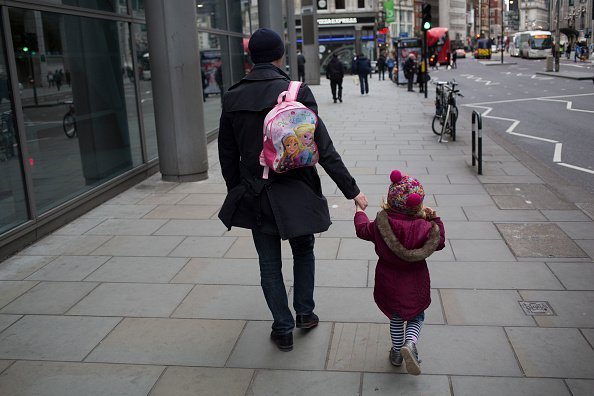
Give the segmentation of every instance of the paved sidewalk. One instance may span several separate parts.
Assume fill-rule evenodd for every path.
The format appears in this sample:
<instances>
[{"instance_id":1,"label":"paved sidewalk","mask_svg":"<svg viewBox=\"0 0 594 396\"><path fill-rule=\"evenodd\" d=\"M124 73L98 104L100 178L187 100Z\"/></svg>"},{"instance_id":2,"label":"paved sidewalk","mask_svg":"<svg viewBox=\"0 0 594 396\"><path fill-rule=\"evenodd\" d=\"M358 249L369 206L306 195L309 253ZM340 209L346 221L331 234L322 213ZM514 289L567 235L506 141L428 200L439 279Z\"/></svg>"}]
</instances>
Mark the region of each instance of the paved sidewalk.
<instances>
[{"instance_id":1,"label":"paved sidewalk","mask_svg":"<svg viewBox=\"0 0 594 396\"><path fill-rule=\"evenodd\" d=\"M594 204L568 202L558 196L533 172L486 136L482 177L470 165L470 117L462 112L457 141L439 144L430 129L433 91L428 99L386 81L370 80L370 96L360 96L350 76L345 79L344 104L333 104L327 80L313 89L336 146L372 205L367 212L372 216L388 188L389 171L399 168L421 179L427 192L426 205L434 206L445 221L447 248L429 258L433 293L419 343L423 374L415 378L389 364L389 324L372 300L376 256L372 244L356 239L352 222L353 204L342 197L329 176L321 176L334 224L317 239L316 312L322 320L317 329L295 332L295 349L289 353L280 352L269 340L271 320L260 288L257 256L248 231L236 228L228 233L216 217L225 193L214 142L208 145L210 178L202 182L178 184L162 182L157 174L95 209L0 264L0 395L443 395L594 395ZM286 284L292 285L291 265L287 259ZM542 315L527 315L519 302L524 300L526 311ZM284 255L290 257L290 248L284 244Z\"/></svg>"}]
</instances>

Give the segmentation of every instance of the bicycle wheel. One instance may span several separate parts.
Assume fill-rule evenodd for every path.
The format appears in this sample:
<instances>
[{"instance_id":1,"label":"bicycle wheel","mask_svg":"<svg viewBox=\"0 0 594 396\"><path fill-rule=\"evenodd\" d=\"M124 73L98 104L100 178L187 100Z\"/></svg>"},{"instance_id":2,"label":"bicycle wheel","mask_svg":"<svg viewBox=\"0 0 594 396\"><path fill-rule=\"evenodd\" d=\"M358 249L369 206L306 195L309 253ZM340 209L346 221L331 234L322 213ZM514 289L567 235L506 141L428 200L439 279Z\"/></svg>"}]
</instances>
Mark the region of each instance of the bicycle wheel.
<instances>
[{"instance_id":1,"label":"bicycle wheel","mask_svg":"<svg viewBox=\"0 0 594 396\"><path fill-rule=\"evenodd\" d=\"M76 120L74 116L70 113L68 113L64 116L63 121L63 128L65 135L69 138L74 138L77 132L76 125Z\"/></svg>"},{"instance_id":2,"label":"bicycle wheel","mask_svg":"<svg viewBox=\"0 0 594 396\"><path fill-rule=\"evenodd\" d=\"M442 116L436 115L435 115L432 122L432 130L434 134L439 135L441 134L441 127L443 123L442 118Z\"/></svg>"}]
</instances>

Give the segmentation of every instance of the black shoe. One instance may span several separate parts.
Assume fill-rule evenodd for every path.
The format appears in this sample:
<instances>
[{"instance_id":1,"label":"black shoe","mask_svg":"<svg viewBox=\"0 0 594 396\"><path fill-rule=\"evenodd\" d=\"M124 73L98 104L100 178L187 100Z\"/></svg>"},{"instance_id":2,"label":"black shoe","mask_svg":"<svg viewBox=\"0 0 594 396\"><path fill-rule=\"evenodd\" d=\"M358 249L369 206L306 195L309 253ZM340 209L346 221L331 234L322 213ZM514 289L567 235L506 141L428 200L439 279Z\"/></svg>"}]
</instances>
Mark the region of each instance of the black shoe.
<instances>
[{"instance_id":1,"label":"black shoe","mask_svg":"<svg viewBox=\"0 0 594 396\"><path fill-rule=\"evenodd\" d=\"M343 102L342 99L343 98L338 98L338 99L340 102L341 104ZM593 79L593 81L594 81L594 80Z\"/></svg>"},{"instance_id":2,"label":"black shoe","mask_svg":"<svg viewBox=\"0 0 594 396\"><path fill-rule=\"evenodd\" d=\"M336 103L337 103L337 99L334 99L333 102Z\"/></svg>"},{"instance_id":3,"label":"black shoe","mask_svg":"<svg viewBox=\"0 0 594 396\"><path fill-rule=\"evenodd\" d=\"M308 315L296 315L296 326L297 328L308 329L312 328L318 325L319 321L319 320L318 316L314 313L312 313Z\"/></svg>"},{"instance_id":4,"label":"black shoe","mask_svg":"<svg viewBox=\"0 0 594 396\"><path fill-rule=\"evenodd\" d=\"M281 351L286 352L293 350L293 333L278 334L273 331L270 337L271 339Z\"/></svg>"}]
</instances>

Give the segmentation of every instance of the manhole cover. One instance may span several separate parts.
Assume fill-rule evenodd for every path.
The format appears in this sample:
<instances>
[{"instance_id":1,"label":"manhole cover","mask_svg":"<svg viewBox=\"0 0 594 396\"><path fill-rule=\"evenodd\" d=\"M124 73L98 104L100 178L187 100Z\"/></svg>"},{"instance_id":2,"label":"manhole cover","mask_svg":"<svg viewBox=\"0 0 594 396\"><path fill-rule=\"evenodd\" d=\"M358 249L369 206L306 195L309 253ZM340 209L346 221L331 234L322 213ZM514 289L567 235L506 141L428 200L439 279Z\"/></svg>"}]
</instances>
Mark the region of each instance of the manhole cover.
<instances>
[{"instance_id":1,"label":"manhole cover","mask_svg":"<svg viewBox=\"0 0 594 396\"><path fill-rule=\"evenodd\" d=\"M519 303L526 315L535 316L555 316L555 314L547 301L519 301Z\"/></svg>"}]
</instances>

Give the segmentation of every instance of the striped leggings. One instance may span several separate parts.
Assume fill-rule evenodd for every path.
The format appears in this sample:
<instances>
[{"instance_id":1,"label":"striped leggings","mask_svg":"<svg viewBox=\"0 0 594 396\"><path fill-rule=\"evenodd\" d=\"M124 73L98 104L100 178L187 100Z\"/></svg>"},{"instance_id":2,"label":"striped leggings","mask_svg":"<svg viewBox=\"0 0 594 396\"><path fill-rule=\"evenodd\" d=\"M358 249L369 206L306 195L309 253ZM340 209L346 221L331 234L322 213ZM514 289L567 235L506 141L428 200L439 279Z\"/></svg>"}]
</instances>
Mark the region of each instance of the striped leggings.
<instances>
[{"instance_id":1,"label":"striped leggings","mask_svg":"<svg viewBox=\"0 0 594 396\"><path fill-rule=\"evenodd\" d=\"M406 321L406 331L405 328L405 321L395 313L394 317L390 321L390 330L392 345L392 349L398 353L405 342L406 341L411 341L416 344L424 321L424 312L412 319L412 320Z\"/></svg>"}]
</instances>

